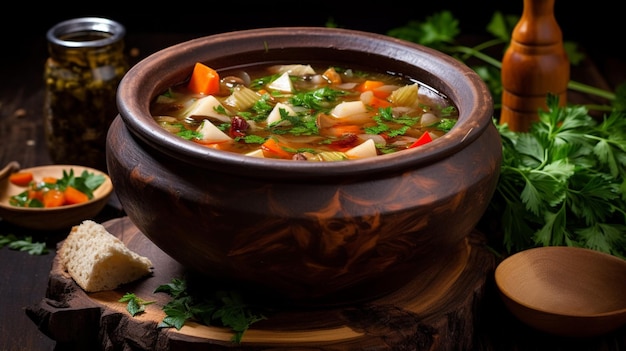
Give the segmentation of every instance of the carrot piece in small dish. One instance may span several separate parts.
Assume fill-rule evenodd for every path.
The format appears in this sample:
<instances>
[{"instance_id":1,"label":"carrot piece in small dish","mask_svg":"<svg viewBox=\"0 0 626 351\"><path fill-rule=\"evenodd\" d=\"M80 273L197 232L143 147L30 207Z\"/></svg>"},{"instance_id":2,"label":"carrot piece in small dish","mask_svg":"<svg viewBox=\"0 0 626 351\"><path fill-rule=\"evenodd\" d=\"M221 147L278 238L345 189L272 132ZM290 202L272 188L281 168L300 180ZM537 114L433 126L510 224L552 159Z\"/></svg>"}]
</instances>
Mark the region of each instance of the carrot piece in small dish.
<instances>
[{"instance_id":1,"label":"carrot piece in small dish","mask_svg":"<svg viewBox=\"0 0 626 351\"><path fill-rule=\"evenodd\" d=\"M33 179L34 178L32 173L30 172L14 172L16 173L12 173L9 177L9 181L13 184L19 186L27 186Z\"/></svg>"}]
</instances>

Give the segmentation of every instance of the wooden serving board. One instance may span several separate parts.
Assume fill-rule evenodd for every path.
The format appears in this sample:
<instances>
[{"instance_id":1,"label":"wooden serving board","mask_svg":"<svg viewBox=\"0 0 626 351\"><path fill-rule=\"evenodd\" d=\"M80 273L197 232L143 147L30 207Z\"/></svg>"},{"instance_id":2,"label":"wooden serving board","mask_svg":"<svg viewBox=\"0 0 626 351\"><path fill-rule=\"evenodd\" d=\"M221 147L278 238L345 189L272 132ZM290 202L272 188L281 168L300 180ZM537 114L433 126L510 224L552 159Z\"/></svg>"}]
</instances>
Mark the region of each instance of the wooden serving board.
<instances>
[{"instance_id":1,"label":"wooden serving board","mask_svg":"<svg viewBox=\"0 0 626 351\"><path fill-rule=\"evenodd\" d=\"M86 294L64 270L57 257L53 263L46 296L40 303L27 307L26 312L44 334L57 341L57 345L68 350L247 350L370 350L455 350L472 349L475 317L485 291L488 275L493 274L496 258L485 248L482 234L473 231L454 257L445 257L426 274L394 292L371 301L332 307L279 310L256 323L245 333L241 345L231 342L232 333L227 329L188 322L181 329L156 327L165 316L162 308L171 298L165 293L153 293L157 287L187 275L185 268L163 252L138 230L126 216L103 223L107 230L119 238L132 250L151 259L154 266L153 275L111 291ZM126 304L117 301L125 294L130 292L145 300L157 302L147 305L146 312L133 317L126 311Z\"/></svg>"}]
</instances>

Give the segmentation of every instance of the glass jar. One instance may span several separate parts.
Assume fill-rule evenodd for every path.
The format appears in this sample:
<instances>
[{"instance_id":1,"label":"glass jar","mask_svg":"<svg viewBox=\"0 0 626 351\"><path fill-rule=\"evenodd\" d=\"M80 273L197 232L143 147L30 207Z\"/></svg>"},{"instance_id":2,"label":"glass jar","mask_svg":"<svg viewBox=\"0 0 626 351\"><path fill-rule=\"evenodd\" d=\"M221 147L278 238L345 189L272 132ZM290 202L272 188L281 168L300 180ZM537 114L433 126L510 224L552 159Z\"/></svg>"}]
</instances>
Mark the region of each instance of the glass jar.
<instances>
[{"instance_id":1,"label":"glass jar","mask_svg":"<svg viewBox=\"0 0 626 351\"><path fill-rule=\"evenodd\" d=\"M47 146L53 162L59 164L76 164L95 168L106 172L106 156L105 149L107 130L117 114L116 93L118 84L129 68L127 58L124 52L124 43L125 27L119 23L105 18L85 17L61 22L52 27L47 33L49 55L44 68L45 95L44 100L44 123Z\"/></svg>"}]
</instances>

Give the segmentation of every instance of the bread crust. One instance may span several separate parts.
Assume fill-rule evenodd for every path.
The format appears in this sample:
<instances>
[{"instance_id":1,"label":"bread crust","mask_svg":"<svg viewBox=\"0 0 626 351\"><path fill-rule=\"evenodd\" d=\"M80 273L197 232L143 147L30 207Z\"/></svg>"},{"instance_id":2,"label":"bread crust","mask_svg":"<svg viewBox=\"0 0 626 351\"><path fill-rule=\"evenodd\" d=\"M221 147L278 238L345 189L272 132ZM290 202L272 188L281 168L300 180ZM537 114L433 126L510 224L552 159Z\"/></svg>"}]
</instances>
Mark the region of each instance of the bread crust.
<instances>
[{"instance_id":1,"label":"bread crust","mask_svg":"<svg viewBox=\"0 0 626 351\"><path fill-rule=\"evenodd\" d=\"M91 220L85 220L79 225L73 227L67 237L63 242L57 253L64 268L77 284L84 290L88 292L95 292L115 289L123 284L129 283L152 273L153 265L149 258L140 255L132 251L119 239L107 231L104 226Z\"/></svg>"}]
</instances>

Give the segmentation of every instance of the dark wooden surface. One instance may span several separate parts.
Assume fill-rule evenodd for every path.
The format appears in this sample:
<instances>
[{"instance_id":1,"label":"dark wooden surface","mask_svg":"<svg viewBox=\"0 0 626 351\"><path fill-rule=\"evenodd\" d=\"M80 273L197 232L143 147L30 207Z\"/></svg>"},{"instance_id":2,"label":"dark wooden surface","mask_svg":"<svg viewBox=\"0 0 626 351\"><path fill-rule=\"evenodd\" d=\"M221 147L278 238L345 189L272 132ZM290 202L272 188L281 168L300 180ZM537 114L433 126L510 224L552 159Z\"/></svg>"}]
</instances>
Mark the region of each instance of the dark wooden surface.
<instances>
[{"instance_id":1,"label":"dark wooden surface","mask_svg":"<svg viewBox=\"0 0 626 351\"><path fill-rule=\"evenodd\" d=\"M41 115L43 92L42 74L44 61L47 56L44 35L40 33L17 42L4 53L0 73L0 166L14 160L27 167L50 163L43 140L43 123ZM0 249L0 351L27 350L63 350L63 345L59 345L41 332L25 312L26 307L36 304L45 296L50 272L56 252L56 244L66 236L70 229L51 232L38 232L16 227L0 219L0 234L13 234L33 237L33 241L45 241L50 251L47 255L35 256L6 248ZM501 303L490 276L485 299L486 303L476 317L474 350L564 350L626 350L626 327L608 335L586 339L569 339L542 334L527 327L511 316ZM608 46L605 52L595 52L594 61L588 60L581 66L573 68L572 79L609 89L626 80L626 64L623 58L612 54ZM129 31L126 40L132 63L155 51L173 44L205 34L206 33L144 32ZM123 211L113 197L109 205L94 220L101 222L123 216ZM569 100L588 101L586 97L574 93Z\"/></svg>"},{"instance_id":2,"label":"dark wooden surface","mask_svg":"<svg viewBox=\"0 0 626 351\"><path fill-rule=\"evenodd\" d=\"M368 350L385 351L402 349L411 350L422 344L421 350L435 350L471 349L474 341L474 318L481 309L487 278L495 268L495 258L485 245L484 235L474 230L451 257L440 257L438 263L394 292L365 301L335 305L284 305L277 301L259 300L263 307L268 308L265 320L256 323L244 334L240 350L259 350L270 346L274 351L302 349L314 344L325 350ZM106 229L125 243L129 249L151 259L154 268L152 275L113 290L87 294L74 282L57 257L53 262L47 296L38 304L27 308L26 312L43 332L72 350L93 349L105 344L107 351L128 348L137 351L186 351L192 348L226 350L234 347L230 340L232 336L226 329L189 323L180 330L155 328L164 318L163 306L171 299L165 294L154 293L158 286L168 284L173 277L186 277L188 285L205 284L206 278L188 274L184 268L161 250L136 228L127 216L102 223ZM124 304L117 302L129 291L146 300L154 301L143 314L133 317L128 314ZM72 319L80 319L83 323L69 333L67 325L72 325ZM246 302L250 296L251 291L245 290Z\"/></svg>"}]
</instances>

